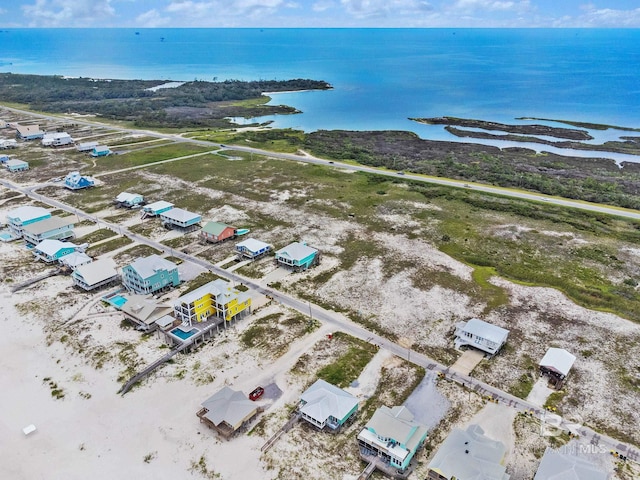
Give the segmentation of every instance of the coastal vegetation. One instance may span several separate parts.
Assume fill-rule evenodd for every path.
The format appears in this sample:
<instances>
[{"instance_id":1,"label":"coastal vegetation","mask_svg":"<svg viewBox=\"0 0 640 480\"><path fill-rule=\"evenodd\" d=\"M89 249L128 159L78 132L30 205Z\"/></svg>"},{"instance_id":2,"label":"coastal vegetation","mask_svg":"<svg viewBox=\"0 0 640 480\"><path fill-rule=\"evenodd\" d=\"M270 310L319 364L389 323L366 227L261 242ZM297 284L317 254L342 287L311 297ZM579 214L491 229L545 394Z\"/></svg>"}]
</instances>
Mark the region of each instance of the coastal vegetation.
<instances>
[{"instance_id":1,"label":"coastal vegetation","mask_svg":"<svg viewBox=\"0 0 640 480\"><path fill-rule=\"evenodd\" d=\"M262 92L277 92L332 88L327 82L307 79L242 81L238 80L228 80L212 82L198 80L184 83L171 88L154 88L169 82L162 80L127 80L79 78L2 73L0 77L0 97L3 101L26 105L33 110L52 113L65 113L94 114L107 119L130 121L140 127L228 127L233 124L225 117L253 117L264 115L294 113L296 109L278 105L270 106L259 103L237 103L242 100L261 98L268 99Z\"/></svg>"}]
</instances>

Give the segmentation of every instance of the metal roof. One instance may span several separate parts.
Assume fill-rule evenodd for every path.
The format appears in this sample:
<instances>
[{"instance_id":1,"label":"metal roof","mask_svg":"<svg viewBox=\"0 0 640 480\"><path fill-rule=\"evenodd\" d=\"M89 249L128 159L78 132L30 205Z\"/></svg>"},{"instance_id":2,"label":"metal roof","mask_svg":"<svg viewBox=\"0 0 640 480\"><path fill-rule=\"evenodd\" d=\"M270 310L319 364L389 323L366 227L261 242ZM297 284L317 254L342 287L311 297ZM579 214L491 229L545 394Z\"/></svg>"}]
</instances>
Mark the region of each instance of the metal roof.
<instances>
[{"instance_id":1,"label":"metal roof","mask_svg":"<svg viewBox=\"0 0 640 480\"><path fill-rule=\"evenodd\" d=\"M188 221L201 218L201 216L199 215L180 208L173 208L165 212L161 213L161 217L170 219L175 220L181 222L188 222Z\"/></svg>"},{"instance_id":2,"label":"metal roof","mask_svg":"<svg viewBox=\"0 0 640 480\"><path fill-rule=\"evenodd\" d=\"M226 386L201 404L205 408L209 411L204 416L217 426L224 422L230 425L234 430L240 427L243 421L257 412L257 405L248 399L242 392L234 390Z\"/></svg>"},{"instance_id":3,"label":"metal roof","mask_svg":"<svg viewBox=\"0 0 640 480\"><path fill-rule=\"evenodd\" d=\"M508 480L510 477L502 463L507 449L502 442L485 437L483 429L478 425L470 425L465 431L457 428L453 429L444 441L428 465L428 469L434 470L447 478L494 480Z\"/></svg>"},{"instance_id":4,"label":"metal roof","mask_svg":"<svg viewBox=\"0 0 640 480\"><path fill-rule=\"evenodd\" d=\"M160 302L149 295L125 294L122 296L128 300L120 307L123 312L140 321L150 325L166 315L172 310L170 306L165 303Z\"/></svg>"},{"instance_id":5,"label":"metal roof","mask_svg":"<svg viewBox=\"0 0 640 480\"><path fill-rule=\"evenodd\" d=\"M138 258L129 265L143 279L151 278L157 271L162 270L170 271L177 268L176 264L163 258L156 254L151 255L143 258Z\"/></svg>"},{"instance_id":6,"label":"metal roof","mask_svg":"<svg viewBox=\"0 0 640 480\"><path fill-rule=\"evenodd\" d=\"M271 245L253 238L249 238L245 240L236 244L236 248L244 248L251 252L257 252L265 248L267 248Z\"/></svg>"},{"instance_id":7,"label":"metal roof","mask_svg":"<svg viewBox=\"0 0 640 480\"><path fill-rule=\"evenodd\" d=\"M318 250L314 248L310 247L304 243L298 242L294 242L281 249L276 252L276 256L283 257L287 257L294 261L298 261L302 260L312 254L318 252Z\"/></svg>"},{"instance_id":8,"label":"metal roof","mask_svg":"<svg viewBox=\"0 0 640 480\"><path fill-rule=\"evenodd\" d=\"M26 221L32 220L41 217L46 216L51 217L50 211L46 209L41 207L29 206L23 206L12 210L7 214L7 218L11 220L18 220L24 223Z\"/></svg>"},{"instance_id":9,"label":"metal roof","mask_svg":"<svg viewBox=\"0 0 640 480\"><path fill-rule=\"evenodd\" d=\"M34 249L45 254L49 256L54 256L58 252L63 249L71 248L75 249L77 246L70 242L63 242L59 240L51 239L46 239L37 244Z\"/></svg>"},{"instance_id":10,"label":"metal roof","mask_svg":"<svg viewBox=\"0 0 640 480\"><path fill-rule=\"evenodd\" d=\"M553 370L565 376L568 374L576 359L576 357L564 349L558 348L549 348L540 362L539 366Z\"/></svg>"},{"instance_id":11,"label":"metal roof","mask_svg":"<svg viewBox=\"0 0 640 480\"><path fill-rule=\"evenodd\" d=\"M477 337L480 337L493 342L499 345L506 341L509 331L505 329L476 318L473 318L466 322L466 324L463 328L464 331L472 334Z\"/></svg>"},{"instance_id":12,"label":"metal roof","mask_svg":"<svg viewBox=\"0 0 640 480\"><path fill-rule=\"evenodd\" d=\"M74 224L76 222L70 217L61 217L53 216L37 222L27 225L23 227L23 231L29 233L33 235L37 235L53 230Z\"/></svg>"},{"instance_id":13,"label":"metal roof","mask_svg":"<svg viewBox=\"0 0 640 480\"><path fill-rule=\"evenodd\" d=\"M380 406L366 425L366 428L374 431L379 437L392 439L401 444L411 451L413 451L422 437L422 433L426 431L426 427L413 421L414 416L405 406L397 406L390 408L386 406Z\"/></svg>"},{"instance_id":14,"label":"metal roof","mask_svg":"<svg viewBox=\"0 0 640 480\"><path fill-rule=\"evenodd\" d=\"M126 192L121 192L123 193L118 194L116 198L117 202L130 202L128 203L138 202L142 201L143 197L143 196L139 194Z\"/></svg>"},{"instance_id":15,"label":"metal roof","mask_svg":"<svg viewBox=\"0 0 640 480\"><path fill-rule=\"evenodd\" d=\"M300 397L302 401L307 402L299 410L322 424L331 416L341 420L358 404L358 400L354 396L343 390L321 379L319 379L304 392Z\"/></svg>"},{"instance_id":16,"label":"metal roof","mask_svg":"<svg viewBox=\"0 0 640 480\"><path fill-rule=\"evenodd\" d=\"M150 204L144 205L143 210L151 212L175 206L172 203L164 201L160 200L162 201L157 201Z\"/></svg>"},{"instance_id":17,"label":"metal roof","mask_svg":"<svg viewBox=\"0 0 640 480\"><path fill-rule=\"evenodd\" d=\"M111 258L103 258L90 263L79 266L74 273L82 278L89 285L94 285L103 281L117 276L116 266L115 261Z\"/></svg>"},{"instance_id":18,"label":"metal roof","mask_svg":"<svg viewBox=\"0 0 640 480\"><path fill-rule=\"evenodd\" d=\"M85 253L76 251L67 255L66 255L60 259L60 262L68 266L73 269L74 269L81 265L92 262L94 260Z\"/></svg>"},{"instance_id":19,"label":"metal roof","mask_svg":"<svg viewBox=\"0 0 640 480\"><path fill-rule=\"evenodd\" d=\"M237 291L232 290L232 284L222 279L216 279L180 297L174 301L174 305L179 305L183 303L188 304L193 302L207 295L210 295L217 298L225 293L225 291L238 295Z\"/></svg>"},{"instance_id":20,"label":"metal roof","mask_svg":"<svg viewBox=\"0 0 640 480\"><path fill-rule=\"evenodd\" d=\"M209 221L202 227L202 231L217 236L224 232L225 229L229 228L234 229L234 227L228 225L221 222Z\"/></svg>"}]
</instances>

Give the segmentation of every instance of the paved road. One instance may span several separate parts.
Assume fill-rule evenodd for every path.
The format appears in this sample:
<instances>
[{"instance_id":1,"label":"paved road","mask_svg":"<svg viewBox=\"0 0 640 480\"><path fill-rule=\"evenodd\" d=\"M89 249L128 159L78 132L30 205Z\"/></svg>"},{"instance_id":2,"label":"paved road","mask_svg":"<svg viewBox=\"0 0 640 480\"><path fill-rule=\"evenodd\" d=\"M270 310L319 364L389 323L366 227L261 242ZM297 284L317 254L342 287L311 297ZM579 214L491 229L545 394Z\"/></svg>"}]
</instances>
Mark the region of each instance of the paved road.
<instances>
[{"instance_id":1,"label":"paved road","mask_svg":"<svg viewBox=\"0 0 640 480\"><path fill-rule=\"evenodd\" d=\"M309 155L302 155L273 152L244 146L216 144L208 141L186 138L172 134L164 134L147 130L139 130L93 122L72 117L38 114L23 110L6 107L2 107L7 110L22 114L54 121L61 121L90 126L108 128L121 132L139 134L180 142L196 144L205 146L244 152L276 158L316 164L327 165L352 171L368 172L391 177L400 177L416 181L433 184L467 189L514 198L543 202L550 204L640 220L640 211L556 197L530 192L450 179L392 171L359 165L330 161ZM131 169L142 168L140 167L132 167ZM155 164L144 165L151 166Z\"/></svg>"},{"instance_id":2,"label":"paved road","mask_svg":"<svg viewBox=\"0 0 640 480\"><path fill-rule=\"evenodd\" d=\"M41 202L94 221L141 244L145 244L202 267L222 277L237 283L242 283L260 293L271 296L277 302L331 325L353 336L377 345L408 361L432 371L439 372L446 378L501 403L524 412L530 412L545 421L552 417L537 406L509 394L499 389L467 376L463 376L452 371L446 366L420 353L415 352L367 330L342 315L261 285L252 280L235 273L229 272L198 258L170 248L160 243L134 233L119 225L108 222L58 201L36 193L38 189L50 183L26 187L20 187L6 180L0 180L5 187L20 192ZM402 174L403 178L450 186L467 188L514 197L540 201L598 212L640 219L640 212L554 198L536 194L507 190L496 187L474 184L468 184L454 180L426 177L420 175ZM584 439L588 439L595 452L606 449L625 453L630 460L640 461L640 452L634 447L620 442L610 437L601 435L582 425L575 425L559 417L556 422L559 427L578 434ZM290 154L274 153L248 147L219 145L220 147L279 158L316 164L329 164L349 170L367 172L397 177L397 173L367 167L328 161L311 156L302 156ZM114 127L114 129L129 132L144 133L148 135L211 146L210 142L201 141L144 131L138 131ZM66 119L75 123L95 125L91 122ZM43 115L34 115L40 117L58 120L61 118ZM17 112L33 115L29 112L12 109Z\"/></svg>"},{"instance_id":3,"label":"paved road","mask_svg":"<svg viewBox=\"0 0 640 480\"><path fill-rule=\"evenodd\" d=\"M336 329L373 344L428 370L440 373L443 378L455 382L476 393L522 412L531 413L545 423L579 435L583 444L587 443L590 452L607 452L611 450L626 454L629 459L635 461L640 460L640 452L634 447L607 436L600 435L588 427L570 422L556 415L549 414L539 407L471 377L458 374L442 364L421 353L413 351L365 329L341 314L302 300L262 285L254 280L220 268L204 260L171 248L165 245L134 233L119 225L111 223L51 198L38 194L35 190L43 186L19 187L6 180L0 180L0 184L12 190L20 192L41 202L74 214L82 218L96 221L104 226L139 243L144 244L165 252L186 262L190 262L238 284L242 283L248 287L262 294L271 296L275 301L332 326Z\"/></svg>"}]
</instances>

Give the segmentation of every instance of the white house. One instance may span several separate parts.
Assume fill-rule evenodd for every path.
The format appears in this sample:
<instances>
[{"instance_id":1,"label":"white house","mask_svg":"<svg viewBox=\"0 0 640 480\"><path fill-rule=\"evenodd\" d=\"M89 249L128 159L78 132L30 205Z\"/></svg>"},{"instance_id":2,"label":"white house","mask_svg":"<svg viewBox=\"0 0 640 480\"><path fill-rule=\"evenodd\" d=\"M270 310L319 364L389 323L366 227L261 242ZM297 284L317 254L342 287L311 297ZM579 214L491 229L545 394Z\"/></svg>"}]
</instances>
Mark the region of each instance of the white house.
<instances>
[{"instance_id":1,"label":"white house","mask_svg":"<svg viewBox=\"0 0 640 480\"><path fill-rule=\"evenodd\" d=\"M500 327L493 325L476 318L464 322L460 322L456 324L455 337L455 348L458 349L463 346L473 347L494 356L506 342L508 337L509 331Z\"/></svg>"},{"instance_id":2,"label":"white house","mask_svg":"<svg viewBox=\"0 0 640 480\"><path fill-rule=\"evenodd\" d=\"M115 203L124 207L128 208L132 208L140 205L145 201L142 195L136 193L122 192L116 196Z\"/></svg>"},{"instance_id":3,"label":"white house","mask_svg":"<svg viewBox=\"0 0 640 480\"><path fill-rule=\"evenodd\" d=\"M549 348L544 356L539 363L540 374L548 376L551 383L557 388L561 388L566 378L576 359L576 357L564 349L558 348Z\"/></svg>"},{"instance_id":4,"label":"white house","mask_svg":"<svg viewBox=\"0 0 640 480\"><path fill-rule=\"evenodd\" d=\"M55 132L53 133L45 133L42 139L42 146L53 147L68 145L73 144L74 141L68 133L64 132Z\"/></svg>"},{"instance_id":5,"label":"white house","mask_svg":"<svg viewBox=\"0 0 640 480\"><path fill-rule=\"evenodd\" d=\"M502 442L488 438L480 426L473 424L465 430L454 428L442 444L428 465L428 480L474 479L491 480L509 480L510 475L506 473L505 462L506 447Z\"/></svg>"},{"instance_id":6,"label":"white house","mask_svg":"<svg viewBox=\"0 0 640 480\"><path fill-rule=\"evenodd\" d=\"M562 449L555 450L547 447L537 470L534 480L555 480L559 479L566 480L607 480L608 474L604 472L583 458Z\"/></svg>"},{"instance_id":7,"label":"white house","mask_svg":"<svg viewBox=\"0 0 640 480\"><path fill-rule=\"evenodd\" d=\"M87 291L92 290L111 283L118 279L118 273L116 269L116 265L114 260L110 258L103 258L90 263L81 265L75 269L71 276L75 285Z\"/></svg>"},{"instance_id":8,"label":"white house","mask_svg":"<svg viewBox=\"0 0 640 480\"><path fill-rule=\"evenodd\" d=\"M357 398L345 391L321 379L319 379L300 396L299 411L302 419L321 429L327 426L334 430L340 427L356 413L358 408L358 402Z\"/></svg>"}]
</instances>

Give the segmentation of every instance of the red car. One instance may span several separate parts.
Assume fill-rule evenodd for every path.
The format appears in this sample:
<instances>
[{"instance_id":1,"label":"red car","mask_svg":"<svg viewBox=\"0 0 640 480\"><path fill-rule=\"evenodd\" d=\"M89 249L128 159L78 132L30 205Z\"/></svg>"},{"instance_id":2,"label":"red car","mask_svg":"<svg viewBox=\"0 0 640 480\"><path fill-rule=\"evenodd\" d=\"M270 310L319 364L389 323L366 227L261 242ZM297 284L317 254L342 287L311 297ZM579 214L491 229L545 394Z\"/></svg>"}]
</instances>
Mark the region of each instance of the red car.
<instances>
[{"instance_id":1,"label":"red car","mask_svg":"<svg viewBox=\"0 0 640 480\"><path fill-rule=\"evenodd\" d=\"M253 390L249 395L249 399L253 401L254 401L260 398L264 393L264 388L260 386L259 386Z\"/></svg>"}]
</instances>

